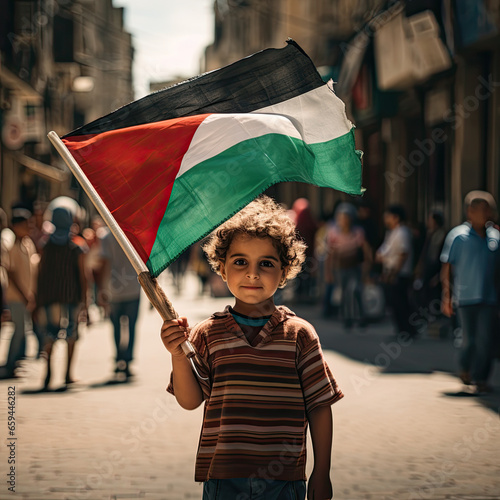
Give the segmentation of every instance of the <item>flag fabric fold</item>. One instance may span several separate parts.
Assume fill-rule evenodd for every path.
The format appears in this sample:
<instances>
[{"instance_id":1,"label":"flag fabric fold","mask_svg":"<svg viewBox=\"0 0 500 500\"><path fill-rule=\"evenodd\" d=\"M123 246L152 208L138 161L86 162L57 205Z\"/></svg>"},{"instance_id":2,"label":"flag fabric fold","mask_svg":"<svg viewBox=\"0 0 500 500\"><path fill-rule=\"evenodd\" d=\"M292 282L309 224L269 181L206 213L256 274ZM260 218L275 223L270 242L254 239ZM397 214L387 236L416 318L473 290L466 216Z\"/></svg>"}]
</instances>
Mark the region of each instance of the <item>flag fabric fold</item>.
<instances>
[{"instance_id":1,"label":"flag fabric fold","mask_svg":"<svg viewBox=\"0 0 500 500\"><path fill-rule=\"evenodd\" d=\"M228 66L152 94L129 104L64 136L63 141L153 275L157 276L188 247L206 235L269 187L279 182L296 181L332 188L356 195L361 193L361 153L355 149L353 126L345 114L344 105L329 86L322 81L312 62L294 41L290 41L283 49L267 49Z\"/></svg>"}]
</instances>

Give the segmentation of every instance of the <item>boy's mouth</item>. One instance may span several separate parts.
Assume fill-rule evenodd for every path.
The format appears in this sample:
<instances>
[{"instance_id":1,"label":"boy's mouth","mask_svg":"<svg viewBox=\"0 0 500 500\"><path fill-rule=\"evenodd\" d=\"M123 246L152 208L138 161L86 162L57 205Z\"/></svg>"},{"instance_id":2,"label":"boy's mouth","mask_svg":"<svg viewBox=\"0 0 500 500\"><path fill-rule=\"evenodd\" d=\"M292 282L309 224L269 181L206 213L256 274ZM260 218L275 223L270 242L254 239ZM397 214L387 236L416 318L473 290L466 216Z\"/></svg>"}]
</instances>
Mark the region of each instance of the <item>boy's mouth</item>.
<instances>
[{"instance_id":1,"label":"boy's mouth","mask_svg":"<svg viewBox=\"0 0 500 500\"><path fill-rule=\"evenodd\" d=\"M248 289L255 290L253 289L258 289L263 288L259 286L243 285L242 286L243 288Z\"/></svg>"}]
</instances>

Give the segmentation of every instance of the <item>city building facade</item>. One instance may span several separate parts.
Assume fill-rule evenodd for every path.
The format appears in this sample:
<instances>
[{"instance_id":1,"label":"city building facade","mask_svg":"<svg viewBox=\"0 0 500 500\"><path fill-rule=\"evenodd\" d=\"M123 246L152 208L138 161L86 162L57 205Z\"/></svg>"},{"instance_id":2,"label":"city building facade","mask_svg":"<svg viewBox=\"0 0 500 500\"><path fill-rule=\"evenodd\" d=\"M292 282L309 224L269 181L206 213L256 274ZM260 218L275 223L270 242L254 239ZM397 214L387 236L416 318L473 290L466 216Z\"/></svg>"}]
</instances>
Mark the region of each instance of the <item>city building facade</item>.
<instances>
[{"instance_id":1,"label":"city building facade","mask_svg":"<svg viewBox=\"0 0 500 500\"><path fill-rule=\"evenodd\" d=\"M310 56L324 79L334 79L336 93L344 100L349 118L356 124L357 147L363 150L363 183L367 190L365 196L378 219L388 203L403 203L413 224L422 223L433 209L442 210L448 226L456 224L463 219L463 196L472 189L489 190L498 201L500 193L500 0L413 0L409 1L337 0L280 0L268 5L259 0L217 0L214 5L215 13L214 41L205 51L205 70L211 70L268 47L282 47L288 37L295 39ZM274 193L288 205L299 196L308 196L317 215L329 215L338 199L347 199L342 193L307 186L285 185L274 188Z\"/></svg>"},{"instance_id":2,"label":"city building facade","mask_svg":"<svg viewBox=\"0 0 500 500\"><path fill-rule=\"evenodd\" d=\"M89 203L59 156L48 142L47 134L51 129L62 135L133 100L132 72L133 52L131 36L123 27L123 8L115 8L110 0L0 0L1 19L0 24L0 104L2 137L1 146L1 205L8 214L12 203L20 201L30 204L36 201L48 201L58 195L69 195L76 198L89 209Z\"/></svg>"}]
</instances>

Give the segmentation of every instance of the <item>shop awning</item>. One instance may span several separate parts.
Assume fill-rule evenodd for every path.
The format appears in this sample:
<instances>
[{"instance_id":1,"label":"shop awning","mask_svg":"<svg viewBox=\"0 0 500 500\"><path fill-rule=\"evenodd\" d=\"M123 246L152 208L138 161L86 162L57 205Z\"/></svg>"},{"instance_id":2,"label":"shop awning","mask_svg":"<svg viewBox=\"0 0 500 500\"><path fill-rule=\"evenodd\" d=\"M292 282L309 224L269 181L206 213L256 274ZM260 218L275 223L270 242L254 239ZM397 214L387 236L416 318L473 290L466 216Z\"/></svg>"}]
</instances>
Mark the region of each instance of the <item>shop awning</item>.
<instances>
[{"instance_id":1,"label":"shop awning","mask_svg":"<svg viewBox=\"0 0 500 500\"><path fill-rule=\"evenodd\" d=\"M359 73L365 54L370 42L370 37L365 31L361 31L347 44L339 75L339 81L335 88L336 93L338 94L340 98L345 100L345 97L349 95Z\"/></svg>"},{"instance_id":2,"label":"shop awning","mask_svg":"<svg viewBox=\"0 0 500 500\"><path fill-rule=\"evenodd\" d=\"M404 4L401 2L396 2L395 4L375 16L346 44L342 47L344 54L339 76L339 82L334 89L342 100L349 96L359 74L365 54L373 38L373 33L396 15L404 10Z\"/></svg>"}]
</instances>

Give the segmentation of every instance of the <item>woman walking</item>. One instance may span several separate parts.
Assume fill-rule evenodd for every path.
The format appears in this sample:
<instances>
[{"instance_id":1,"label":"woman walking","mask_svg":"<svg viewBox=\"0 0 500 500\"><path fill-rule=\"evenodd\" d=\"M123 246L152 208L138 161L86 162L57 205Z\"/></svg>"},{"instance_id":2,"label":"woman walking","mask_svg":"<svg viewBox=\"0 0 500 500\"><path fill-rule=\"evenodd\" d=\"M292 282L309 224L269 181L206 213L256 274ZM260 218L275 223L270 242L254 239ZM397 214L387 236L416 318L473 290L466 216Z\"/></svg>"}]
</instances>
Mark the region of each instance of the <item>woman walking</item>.
<instances>
[{"instance_id":1,"label":"woman walking","mask_svg":"<svg viewBox=\"0 0 500 500\"><path fill-rule=\"evenodd\" d=\"M65 208L54 208L52 215L52 223L55 229L42 251L38 281L38 302L41 326L45 329L45 341L44 350L47 354L47 372L44 384L44 390L48 390L51 378L51 360L54 343L59 337L59 333L63 328L66 333L65 337L68 349L67 363L64 388L74 381L71 372L75 343L77 339L77 324L82 305L86 308L87 287L84 271L83 259L84 255L82 249L72 241L70 230L73 223L73 218L71 212Z\"/></svg>"}]
</instances>

